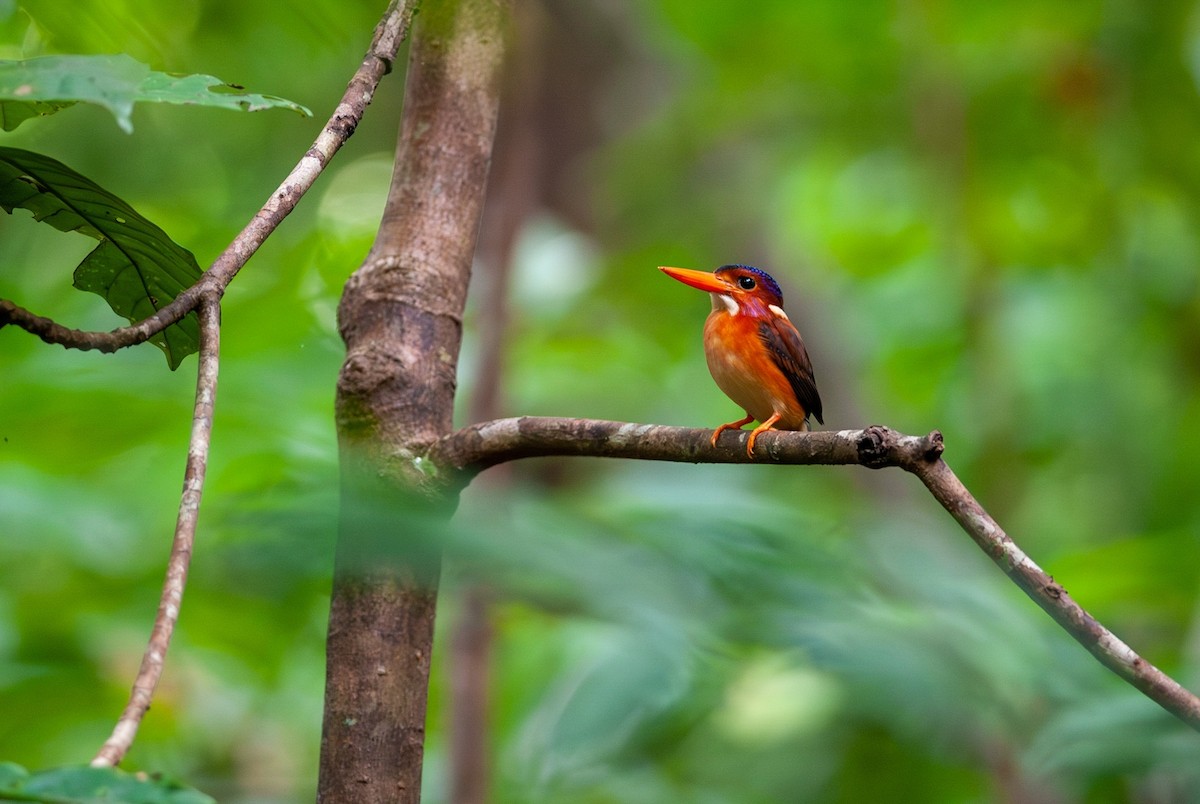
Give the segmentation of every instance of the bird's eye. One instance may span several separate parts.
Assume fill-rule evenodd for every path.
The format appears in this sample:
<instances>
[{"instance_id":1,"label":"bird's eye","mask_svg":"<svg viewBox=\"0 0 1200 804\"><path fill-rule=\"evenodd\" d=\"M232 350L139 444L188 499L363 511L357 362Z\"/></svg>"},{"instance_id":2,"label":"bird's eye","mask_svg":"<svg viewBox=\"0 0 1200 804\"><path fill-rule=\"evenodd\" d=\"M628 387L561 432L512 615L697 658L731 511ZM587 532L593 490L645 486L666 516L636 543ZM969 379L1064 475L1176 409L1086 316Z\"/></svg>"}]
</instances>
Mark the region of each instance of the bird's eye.
<instances>
[{"instance_id":1,"label":"bird's eye","mask_svg":"<svg viewBox=\"0 0 1200 804\"><path fill-rule=\"evenodd\" d=\"M756 284L754 278L747 276L743 276L738 278L738 285L745 290L750 290L754 288Z\"/></svg>"}]
</instances>

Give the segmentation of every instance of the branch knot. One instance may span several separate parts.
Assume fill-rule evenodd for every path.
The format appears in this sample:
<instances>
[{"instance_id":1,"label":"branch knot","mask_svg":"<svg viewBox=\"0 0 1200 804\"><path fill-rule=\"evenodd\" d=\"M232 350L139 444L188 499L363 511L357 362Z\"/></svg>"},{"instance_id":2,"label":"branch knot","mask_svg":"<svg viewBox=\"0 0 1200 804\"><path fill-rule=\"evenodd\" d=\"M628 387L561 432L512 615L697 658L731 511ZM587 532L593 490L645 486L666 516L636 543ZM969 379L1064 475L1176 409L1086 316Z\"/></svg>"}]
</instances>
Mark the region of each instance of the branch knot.
<instances>
[{"instance_id":1,"label":"branch knot","mask_svg":"<svg viewBox=\"0 0 1200 804\"><path fill-rule=\"evenodd\" d=\"M942 455L945 449L943 434L938 430L934 430L924 437L924 456L926 460L932 462L938 460Z\"/></svg>"},{"instance_id":2,"label":"branch knot","mask_svg":"<svg viewBox=\"0 0 1200 804\"><path fill-rule=\"evenodd\" d=\"M897 442L896 433L888 427L877 425L871 425L862 430L856 444L860 462L864 466L875 469L886 467L894 463L894 451Z\"/></svg>"}]
</instances>

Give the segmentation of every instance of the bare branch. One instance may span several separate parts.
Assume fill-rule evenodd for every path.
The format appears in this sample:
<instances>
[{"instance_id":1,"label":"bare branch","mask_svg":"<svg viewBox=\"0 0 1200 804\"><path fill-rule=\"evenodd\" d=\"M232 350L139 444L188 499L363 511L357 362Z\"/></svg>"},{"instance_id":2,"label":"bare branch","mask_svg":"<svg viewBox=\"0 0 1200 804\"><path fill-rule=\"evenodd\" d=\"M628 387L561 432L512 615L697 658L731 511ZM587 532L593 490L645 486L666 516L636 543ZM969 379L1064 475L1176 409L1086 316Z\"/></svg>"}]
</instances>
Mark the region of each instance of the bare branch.
<instances>
[{"instance_id":1,"label":"bare branch","mask_svg":"<svg viewBox=\"0 0 1200 804\"><path fill-rule=\"evenodd\" d=\"M163 671L166 653L177 621L193 549L197 522L209 451L219 365L220 323L220 298L214 293L202 297L200 304L200 351L193 421L178 516L162 594L151 635L132 689L131 697L112 733L92 762L92 766L113 766L119 763L131 746L143 717L150 706L153 695Z\"/></svg>"},{"instance_id":2,"label":"bare branch","mask_svg":"<svg viewBox=\"0 0 1200 804\"><path fill-rule=\"evenodd\" d=\"M757 463L839 465L857 464L872 468L899 467L918 476L935 498L1008 577L1104 665L1183 722L1200 732L1200 699L1136 653L1073 600L1066 590L1024 553L969 492L941 457L943 446L941 434L935 431L924 437L908 436L878 425L859 430L795 433L770 431L759 437L754 462L745 455L744 434L722 438L716 448L708 443L712 431L596 420L525 417L479 423L447 435L432 445L427 455L451 486L465 485L479 472L504 461L537 456L588 456L705 463Z\"/></svg>"},{"instance_id":3,"label":"bare branch","mask_svg":"<svg viewBox=\"0 0 1200 804\"><path fill-rule=\"evenodd\" d=\"M801 435L776 431L765 432L757 442L756 461L746 455L744 438L723 437L715 448L708 443L713 430L571 418L521 417L482 422L459 430L432 444L427 456L437 467L458 473L446 480L467 483L477 473L498 463L521 458L555 455L568 455L704 463L750 463L766 458L775 463L839 465L859 464L872 467L902 466L910 471L917 462L939 457L942 447L941 434L936 432L923 437L904 435L877 425L863 430L814 432Z\"/></svg>"},{"instance_id":4,"label":"bare branch","mask_svg":"<svg viewBox=\"0 0 1200 804\"><path fill-rule=\"evenodd\" d=\"M913 467L904 467L918 476L938 501L1002 571L1055 621L1105 666L1195 730L1200 731L1200 699L1169 676L1144 659L1100 623L1070 597L1066 590L1032 560L1006 533L975 499L944 461L938 460Z\"/></svg>"},{"instance_id":5,"label":"bare branch","mask_svg":"<svg viewBox=\"0 0 1200 804\"><path fill-rule=\"evenodd\" d=\"M376 29L370 46L359 68L351 79L342 98L315 142L250 222L217 259L206 274L206 278L222 291L246 262L297 204L336 153L355 131L373 97L380 80L391 70L400 44L408 35L416 3L392 0Z\"/></svg>"},{"instance_id":6,"label":"bare branch","mask_svg":"<svg viewBox=\"0 0 1200 804\"><path fill-rule=\"evenodd\" d=\"M355 131L382 77L390 71L400 44L408 34L416 3L392 0L376 29L369 49L336 108L314 143L262 207L197 282L151 316L137 323L107 332L75 330L33 313L8 300L0 299L0 328L13 324L39 337L45 342L79 350L94 350L109 353L144 342L196 309L203 297L210 294L222 295L232 279L311 187L330 160Z\"/></svg>"}]
</instances>

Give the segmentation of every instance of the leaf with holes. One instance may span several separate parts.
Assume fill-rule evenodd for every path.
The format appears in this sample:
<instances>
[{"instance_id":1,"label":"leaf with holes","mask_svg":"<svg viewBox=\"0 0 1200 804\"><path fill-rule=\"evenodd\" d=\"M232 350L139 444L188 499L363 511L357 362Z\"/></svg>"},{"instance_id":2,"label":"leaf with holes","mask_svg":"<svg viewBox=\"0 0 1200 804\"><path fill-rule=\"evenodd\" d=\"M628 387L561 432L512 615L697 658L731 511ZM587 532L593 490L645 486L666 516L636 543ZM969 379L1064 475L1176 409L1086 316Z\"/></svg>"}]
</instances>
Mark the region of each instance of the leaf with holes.
<instances>
[{"instance_id":1,"label":"leaf with holes","mask_svg":"<svg viewBox=\"0 0 1200 804\"><path fill-rule=\"evenodd\" d=\"M247 92L243 87L227 83L216 77L202 74L176 75L153 71L142 81L135 99L137 101L210 106L251 112L274 108L283 108L311 117L311 112L305 107L292 101L274 96Z\"/></svg>"},{"instance_id":2,"label":"leaf with holes","mask_svg":"<svg viewBox=\"0 0 1200 804\"><path fill-rule=\"evenodd\" d=\"M101 241L75 270L74 286L103 296L116 313L136 323L162 308L199 279L201 271L193 255L118 197L53 158L14 148L0 148L0 207L11 214L17 207L29 210L38 222L46 223L63 232L77 232ZM171 370L177 368L183 358L199 349L199 324L194 312L150 340L164 350Z\"/></svg>"},{"instance_id":3,"label":"leaf with holes","mask_svg":"<svg viewBox=\"0 0 1200 804\"><path fill-rule=\"evenodd\" d=\"M246 92L243 88L208 75L174 75L155 71L126 55L84 55L47 56L24 60L0 60L0 127L11 131L27 118L49 115L77 102L98 104L112 112L122 130L132 131L132 110L136 101L210 106L244 111L283 108L311 117L309 109L291 101L273 96Z\"/></svg>"}]
</instances>

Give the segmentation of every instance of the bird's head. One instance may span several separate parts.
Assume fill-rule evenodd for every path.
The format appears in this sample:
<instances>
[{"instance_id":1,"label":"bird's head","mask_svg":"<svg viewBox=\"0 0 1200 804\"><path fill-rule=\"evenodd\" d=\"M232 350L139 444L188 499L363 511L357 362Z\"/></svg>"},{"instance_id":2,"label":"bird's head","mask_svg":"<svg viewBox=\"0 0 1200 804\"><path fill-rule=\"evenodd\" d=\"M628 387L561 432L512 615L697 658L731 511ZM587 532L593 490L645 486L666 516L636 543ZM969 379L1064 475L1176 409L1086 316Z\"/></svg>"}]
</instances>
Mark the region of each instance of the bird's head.
<instances>
[{"instance_id":1,"label":"bird's head","mask_svg":"<svg viewBox=\"0 0 1200 804\"><path fill-rule=\"evenodd\" d=\"M778 283L766 272L751 266L734 264L721 266L711 273L697 270L659 266L661 270L669 276L692 287L709 292L712 296L714 310L724 310L732 315L769 315L771 306L782 315L782 294Z\"/></svg>"}]
</instances>

